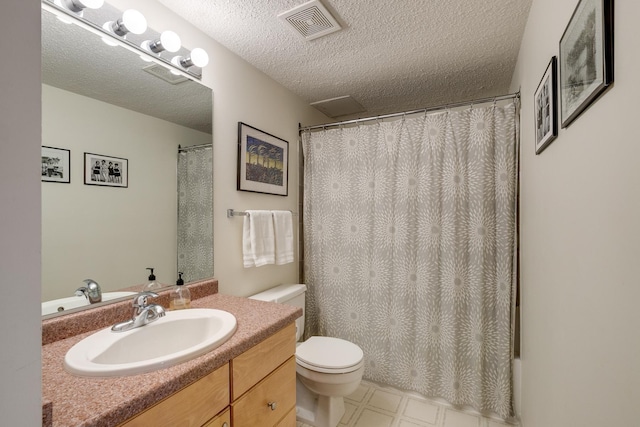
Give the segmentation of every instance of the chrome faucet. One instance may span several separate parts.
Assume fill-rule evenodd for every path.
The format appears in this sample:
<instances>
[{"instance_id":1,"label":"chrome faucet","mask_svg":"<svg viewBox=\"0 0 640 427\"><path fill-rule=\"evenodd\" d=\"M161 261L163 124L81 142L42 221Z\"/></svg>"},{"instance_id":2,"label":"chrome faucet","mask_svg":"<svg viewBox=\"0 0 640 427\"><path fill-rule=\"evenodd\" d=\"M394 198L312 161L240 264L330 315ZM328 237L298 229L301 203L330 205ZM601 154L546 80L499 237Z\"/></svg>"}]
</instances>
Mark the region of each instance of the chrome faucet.
<instances>
[{"instance_id":1,"label":"chrome faucet","mask_svg":"<svg viewBox=\"0 0 640 427\"><path fill-rule=\"evenodd\" d=\"M146 325L157 320L166 314L164 309L161 305L153 304L148 304L148 298L151 297L155 298L159 296L155 292L145 291L136 295L133 300L133 309L132 318L126 321L118 323L112 326L111 330L114 332L123 332Z\"/></svg>"},{"instance_id":2,"label":"chrome faucet","mask_svg":"<svg viewBox=\"0 0 640 427\"><path fill-rule=\"evenodd\" d=\"M81 287L76 290L75 293L76 296L85 296L91 304L98 303L102 301L102 294L101 289L97 282L91 279L85 279L84 282L86 286Z\"/></svg>"}]
</instances>

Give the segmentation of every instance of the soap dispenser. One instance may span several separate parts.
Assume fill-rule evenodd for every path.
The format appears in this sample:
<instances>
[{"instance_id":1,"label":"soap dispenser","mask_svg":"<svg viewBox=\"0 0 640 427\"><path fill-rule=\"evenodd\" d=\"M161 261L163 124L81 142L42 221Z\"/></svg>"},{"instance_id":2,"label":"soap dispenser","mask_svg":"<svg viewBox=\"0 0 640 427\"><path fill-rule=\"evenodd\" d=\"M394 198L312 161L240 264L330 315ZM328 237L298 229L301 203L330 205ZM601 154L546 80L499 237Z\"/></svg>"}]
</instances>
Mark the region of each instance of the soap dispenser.
<instances>
[{"instance_id":1,"label":"soap dispenser","mask_svg":"<svg viewBox=\"0 0 640 427\"><path fill-rule=\"evenodd\" d=\"M169 309L172 310L185 309L190 308L190 303L191 299L190 292L188 287L184 286L184 282L182 278L182 272L178 272L179 277L176 283L176 285L171 292L170 297L170 302Z\"/></svg>"},{"instance_id":2,"label":"soap dispenser","mask_svg":"<svg viewBox=\"0 0 640 427\"><path fill-rule=\"evenodd\" d=\"M152 266L151 268L147 268L145 269L150 270L150 274L148 278L148 283L144 286L143 291L156 291L162 288L163 287L160 283L156 281L156 277L154 274L154 269Z\"/></svg>"}]
</instances>

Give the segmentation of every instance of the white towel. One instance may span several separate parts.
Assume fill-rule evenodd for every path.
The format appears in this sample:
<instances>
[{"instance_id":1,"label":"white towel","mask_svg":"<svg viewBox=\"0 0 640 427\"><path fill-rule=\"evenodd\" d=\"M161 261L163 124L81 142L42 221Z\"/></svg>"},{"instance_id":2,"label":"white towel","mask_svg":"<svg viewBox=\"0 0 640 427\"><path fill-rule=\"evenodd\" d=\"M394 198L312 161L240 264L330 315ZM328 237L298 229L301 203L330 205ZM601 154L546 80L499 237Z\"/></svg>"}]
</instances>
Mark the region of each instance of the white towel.
<instances>
[{"instance_id":1,"label":"white towel","mask_svg":"<svg viewBox=\"0 0 640 427\"><path fill-rule=\"evenodd\" d=\"M274 264L275 260L275 253L274 231L272 215L271 211L265 211L249 210L245 211L250 215L244 217L243 230L243 262L245 268L262 266L268 264Z\"/></svg>"},{"instance_id":2,"label":"white towel","mask_svg":"<svg viewBox=\"0 0 640 427\"><path fill-rule=\"evenodd\" d=\"M280 265L290 263L294 261L294 247L293 230L292 213L289 211L272 211L273 215L275 242L275 264Z\"/></svg>"}]
</instances>

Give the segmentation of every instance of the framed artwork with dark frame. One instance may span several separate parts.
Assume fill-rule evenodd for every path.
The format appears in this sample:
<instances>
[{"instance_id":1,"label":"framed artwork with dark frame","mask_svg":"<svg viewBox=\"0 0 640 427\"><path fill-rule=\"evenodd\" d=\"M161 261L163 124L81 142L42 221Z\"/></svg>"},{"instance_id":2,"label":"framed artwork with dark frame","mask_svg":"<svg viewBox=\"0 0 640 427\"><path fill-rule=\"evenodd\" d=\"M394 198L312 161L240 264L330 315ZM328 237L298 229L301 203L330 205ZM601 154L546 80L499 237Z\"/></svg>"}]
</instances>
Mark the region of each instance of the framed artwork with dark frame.
<instances>
[{"instance_id":1,"label":"framed artwork with dark frame","mask_svg":"<svg viewBox=\"0 0 640 427\"><path fill-rule=\"evenodd\" d=\"M535 150L536 154L540 154L558 135L557 104L557 57L553 56L549 63L534 95Z\"/></svg>"},{"instance_id":2,"label":"framed artwork with dark frame","mask_svg":"<svg viewBox=\"0 0 640 427\"><path fill-rule=\"evenodd\" d=\"M41 181L46 182L70 183L70 151L71 150L45 146L41 146L42 167L41 174L42 174Z\"/></svg>"},{"instance_id":3,"label":"framed artwork with dark frame","mask_svg":"<svg viewBox=\"0 0 640 427\"><path fill-rule=\"evenodd\" d=\"M562 128L566 128L571 123L605 91L613 82L613 0L580 0L566 28L559 45L559 62L561 110L561 118Z\"/></svg>"},{"instance_id":4,"label":"framed artwork with dark frame","mask_svg":"<svg viewBox=\"0 0 640 427\"><path fill-rule=\"evenodd\" d=\"M114 187L128 187L128 161L127 159L84 152L84 181L85 185L92 185Z\"/></svg>"},{"instance_id":5,"label":"framed artwork with dark frame","mask_svg":"<svg viewBox=\"0 0 640 427\"><path fill-rule=\"evenodd\" d=\"M288 196L288 142L244 123L238 122L238 159L237 190L285 196Z\"/></svg>"}]
</instances>

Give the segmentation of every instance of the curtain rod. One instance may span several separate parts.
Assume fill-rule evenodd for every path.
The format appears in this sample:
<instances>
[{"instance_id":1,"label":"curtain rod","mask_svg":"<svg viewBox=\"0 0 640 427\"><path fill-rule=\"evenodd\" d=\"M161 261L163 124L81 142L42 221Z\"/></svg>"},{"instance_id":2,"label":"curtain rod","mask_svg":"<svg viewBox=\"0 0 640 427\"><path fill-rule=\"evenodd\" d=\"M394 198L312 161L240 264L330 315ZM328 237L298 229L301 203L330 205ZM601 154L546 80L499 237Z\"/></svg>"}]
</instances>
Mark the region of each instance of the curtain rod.
<instances>
[{"instance_id":1,"label":"curtain rod","mask_svg":"<svg viewBox=\"0 0 640 427\"><path fill-rule=\"evenodd\" d=\"M212 144L210 143L206 143L204 144L196 145L184 147L184 148L179 145L178 150L178 152L182 152L194 149L205 148L212 148Z\"/></svg>"},{"instance_id":2,"label":"curtain rod","mask_svg":"<svg viewBox=\"0 0 640 427\"><path fill-rule=\"evenodd\" d=\"M299 126L299 132L309 131L315 129L323 129L350 124L355 124L368 121L378 120L409 115L436 111L464 106L491 102L495 102L512 98L516 99L520 99L520 92L519 91L515 93L467 101L443 105L441 106L428 107L416 110L369 117L365 118L355 119L338 122L302 127Z\"/></svg>"}]
</instances>

